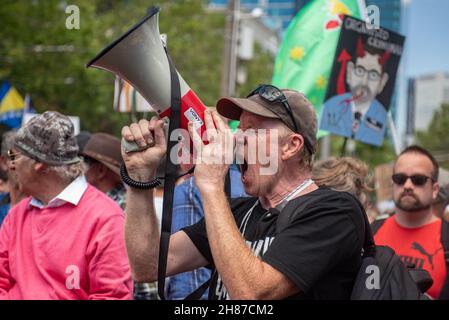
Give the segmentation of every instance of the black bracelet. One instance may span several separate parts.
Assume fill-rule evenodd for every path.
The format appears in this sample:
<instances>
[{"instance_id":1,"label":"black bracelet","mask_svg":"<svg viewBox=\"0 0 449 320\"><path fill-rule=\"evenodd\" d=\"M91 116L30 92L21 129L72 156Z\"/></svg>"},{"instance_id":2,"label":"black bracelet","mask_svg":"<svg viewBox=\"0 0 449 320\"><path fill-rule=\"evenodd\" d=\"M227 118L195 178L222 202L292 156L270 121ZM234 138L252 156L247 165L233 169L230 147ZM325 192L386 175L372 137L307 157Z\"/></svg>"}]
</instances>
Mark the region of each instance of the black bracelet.
<instances>
[{"instance_id":1,"label":"black bracelet","mask_svg":"<svg viewBox=\"0 0 449 320\"><path fill-rule=\"evenodd\" d=\"M161 183L158 178L148 182L142 182L136 181L129 177L126 167L124 163L122 163L120 167L120 175L123 182L132 188L145 190L152 189L157 187L162 184Z\"/></svg>"}]
</instances>

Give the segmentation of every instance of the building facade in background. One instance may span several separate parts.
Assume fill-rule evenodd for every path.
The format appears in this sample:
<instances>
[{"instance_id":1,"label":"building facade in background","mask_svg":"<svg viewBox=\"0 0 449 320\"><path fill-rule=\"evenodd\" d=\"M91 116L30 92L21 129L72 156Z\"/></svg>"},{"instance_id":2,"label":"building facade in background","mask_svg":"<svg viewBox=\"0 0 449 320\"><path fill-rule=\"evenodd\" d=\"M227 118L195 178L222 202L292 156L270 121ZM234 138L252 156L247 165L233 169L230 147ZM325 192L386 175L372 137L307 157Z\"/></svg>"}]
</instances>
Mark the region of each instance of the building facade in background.
<instances>
[{"instance_id":1,"label":"building facade in background","mask_svg":"<svg viewBox=\"0 0 449 320\"><path fill-rule=\"evenodd\" d=\"M412 145L414 143L415 127L415 81L413 78L409 78L407 84L407 104L406 123L405 132L406 136L405 145L408 146Z\"/></svg>"},{"instance_id":2,"label":"building facade in background","mask_svg":"<svg viewBox=\"0 0 449 320\"><path fill-rule=\"evenodd\" d=\"M449 103L449 73L440 72L421 76L409 81L409 98L414 103L410 103L411 107L413 107L414 121L414 131L427 131L435 112L440 109L443 103Z\"/></svg>"},{"instance_id":3,"label":"building facade in background","mask_svg":"<svg viewBox=\"0 0 449 320\"><path fill-rule=\"evenodd\" d=\"M372 5L376 5L379 9L380 15L380 25L383 27L399 33L401 32L401 0L365 0L366 6Z\"/></svg>"},{"instance_id":4,"label":"building facade in background","mask_svg":"<svg viewBox=\"0 0 449 320\"><path fill-rule=\"evenodd\" d=\"M289 23L299 10L312 0L240 0L242 11L248 12L256 8L259 8L263 10L265 14L263 20L266 25L272 29L282 32L287 28ZM396 32L401 32L401 0L365 0L366 6L375 5L379 7L380 11L380 23L382 27L392 30ZM209 6L214 9L226 9L228 5L229 0L209 0Z\"/></svg>"},{"instance_id":5,"label":"building facade in background","mask_svg":"<svg viewBox=\"0 0 449 320\"><path fill-rule=\"evenodd\" d=\"M255 8L259 8L263 10L265 14L262 19L265 25L271 29L277 31L279 34L283 33L292 19L300 8L310 0L260 0L240 0L242 11L249 12ZM228 0L211 0L209 3L210 7L216 9L226 9L228 5Z\"/></svg>"}]
</instances>

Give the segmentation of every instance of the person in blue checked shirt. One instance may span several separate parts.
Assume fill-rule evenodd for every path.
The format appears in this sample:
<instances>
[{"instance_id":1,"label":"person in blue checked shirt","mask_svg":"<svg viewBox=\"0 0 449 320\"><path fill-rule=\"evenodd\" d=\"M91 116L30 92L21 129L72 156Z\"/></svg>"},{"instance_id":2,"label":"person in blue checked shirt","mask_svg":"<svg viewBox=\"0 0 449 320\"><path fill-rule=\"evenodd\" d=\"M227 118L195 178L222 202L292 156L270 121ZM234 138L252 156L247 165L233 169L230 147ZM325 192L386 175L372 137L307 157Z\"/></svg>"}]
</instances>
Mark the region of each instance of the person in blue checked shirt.
<instances>
[{"instance_id":1,"label":"person in blue checked shirt","mask_svg":"<svg viewBox=\"0 0 449 320\"><path fill-rule=\"evenodd\" d=\"M194 224L204 217L203 205L198 187L196 186L194 177L192 176L175 187L173 207L172 234L187 226ZM206 268L200 268L195 270L170 277L167 283L167 291L166 298L172 300L182 300L209 279L211 275L211 271ZM230 166L231 192L231 198L234 198L247 196L244 190L241 180L241 174L236 164ZM235 131L238 125L239 121L231 121L229 125ZM208 290L206 290L200 299L207 299L208 295Z\"/></svg>"}]
</instances>

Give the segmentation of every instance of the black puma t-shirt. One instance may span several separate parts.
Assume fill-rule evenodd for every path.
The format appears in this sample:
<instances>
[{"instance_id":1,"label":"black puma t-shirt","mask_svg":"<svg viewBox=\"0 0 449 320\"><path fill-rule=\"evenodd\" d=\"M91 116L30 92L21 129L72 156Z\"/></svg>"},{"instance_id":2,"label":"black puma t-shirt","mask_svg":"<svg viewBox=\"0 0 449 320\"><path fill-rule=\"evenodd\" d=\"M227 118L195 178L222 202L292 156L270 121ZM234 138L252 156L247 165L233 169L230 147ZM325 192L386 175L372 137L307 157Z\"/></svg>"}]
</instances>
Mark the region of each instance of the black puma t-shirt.
<instances>
[{"instance_id":1,"label":"black puma t-shirt","mask_svg":"<svg viewBox=\"0 0 449 320\"><path fill-rule=\"evenodd\" d=\"M364 241L364 213L351 195L322 187L312 192L291 200L280 213L275 209L266 210L259 203L256 198L240 198L232 200L231 206L236 222L248 245L257 256L270 265L284 274L298 286L300 293L288 298L295 299L349 299L356 276L361 263L361 252ZM196 224L183 229L206 259L213 265L213 259L208 242L204 218ZM209 291L209 299L230 299L218 273L214 272Z\"/></svg>"}]
</instances>

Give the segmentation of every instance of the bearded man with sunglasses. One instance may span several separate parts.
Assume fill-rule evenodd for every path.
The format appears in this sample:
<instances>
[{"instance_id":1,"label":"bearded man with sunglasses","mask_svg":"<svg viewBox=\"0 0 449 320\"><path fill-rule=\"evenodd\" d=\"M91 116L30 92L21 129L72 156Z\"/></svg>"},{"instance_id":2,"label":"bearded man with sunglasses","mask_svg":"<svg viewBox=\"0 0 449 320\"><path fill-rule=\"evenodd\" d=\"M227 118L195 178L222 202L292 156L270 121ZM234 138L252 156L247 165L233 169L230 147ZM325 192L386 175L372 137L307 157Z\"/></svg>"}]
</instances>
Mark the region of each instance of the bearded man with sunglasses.
<instances>
[{"instance_id":1,"label":"bearded man with sunglasses","mask_svg":"<svg viewBox=\"0 0 449 320\"><path fill-rule=\"evenodd\" d=\"M395 214L388 219L374 222L375 240L376 244L390 246L401 258L406 265L410 265L427 270L431 275L434 282L432 287L427 292L432 298L438 298L446 279L446 266L444 252L441 241L442 221L433 214L432 206L439 192L438 178L439 166L434 157L424 148L417 146L410 146L403 150L396 160L392 177L393 185L393 198L396 208Z\"/></svg>"},{"instance_id":2,"label":"bearded man with sunglasses","mask_svg":"<svg viewBox=\"0 0 449 320\"><path fill-rule=\"evenodd\" d=\"M240 120L237 141L244 134L243 145L238 150L245 192L252 197L233 199L230 204L224 191L225 177L229 167L227 142L232 141L232 134L224 121L215 113L206 112L205 121L209 144L204 143L191 122L188 126L195 150L200 150L194 174L203 203L204 219L171 235L167 261L167 276L207 266L215 269L210 282L209 299L349 299L361 262L361 253L365 235L364 212L355 198L348 194L317 186L311 178L311 168L316 145L317 121L313 107L303 94L292 90L282 90L270 85L261 85L245 99L223 98L217 102L217 112L229 119ZM143 148L155 140L155 145L139 152L123 154L128 176L123 178L130 184L125 229L127 249L134 280L138 282L151 282L157 279L159 232L154 211L152 185L158 163L166 152L166 142L162 130L162 120L153 119L149 122L144 120L122 129L122 136L128 141L137 143ZM270 156L268 162L258 157L253 162L250 157L267 147ZM278 167L271 174L262 172L276 162Z\"/></svg>"}]
</instances>

